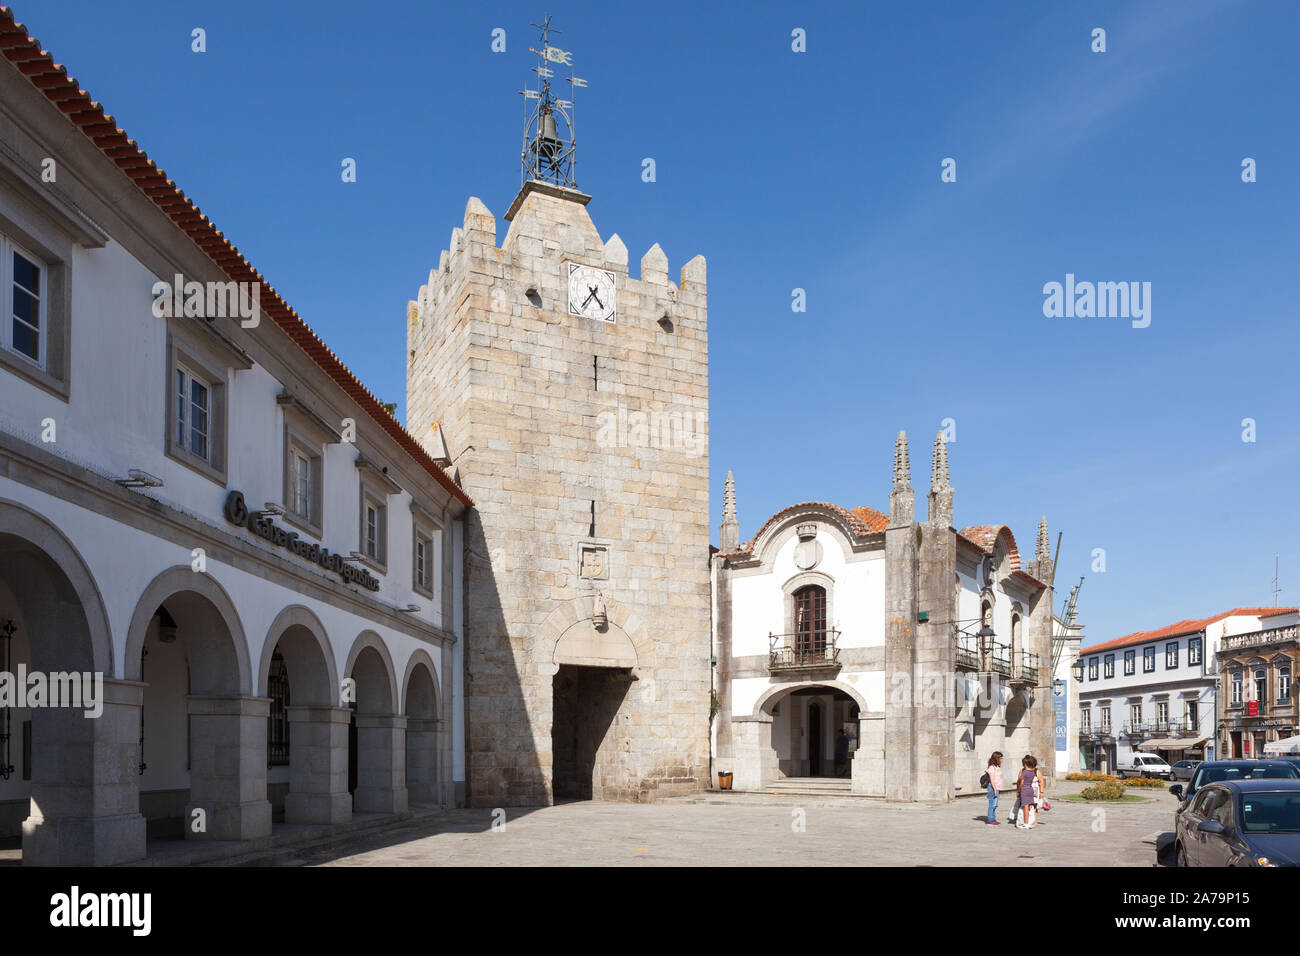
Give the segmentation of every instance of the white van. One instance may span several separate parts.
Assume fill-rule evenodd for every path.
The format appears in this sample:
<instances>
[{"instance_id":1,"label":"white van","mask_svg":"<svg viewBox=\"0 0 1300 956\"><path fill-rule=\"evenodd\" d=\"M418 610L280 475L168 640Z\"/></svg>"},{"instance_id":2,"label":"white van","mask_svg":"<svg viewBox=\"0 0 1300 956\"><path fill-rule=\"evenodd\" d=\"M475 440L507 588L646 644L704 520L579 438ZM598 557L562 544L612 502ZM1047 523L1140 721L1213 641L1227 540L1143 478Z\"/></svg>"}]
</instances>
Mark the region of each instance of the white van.
<instances>
[{"instance_id":1,"label":"white van","mask_svg":"<svg viewBox=\"0 0 1300 956\"><path fill-rule=\"evenodd\" d=\"M1128 776L1136 776L1157 777L1167 779L1172 779L1172 769L1164 759L1156 755L1136 752L1117 758L1117 775L1122 778Z\"/></svg>"}]
</instances>

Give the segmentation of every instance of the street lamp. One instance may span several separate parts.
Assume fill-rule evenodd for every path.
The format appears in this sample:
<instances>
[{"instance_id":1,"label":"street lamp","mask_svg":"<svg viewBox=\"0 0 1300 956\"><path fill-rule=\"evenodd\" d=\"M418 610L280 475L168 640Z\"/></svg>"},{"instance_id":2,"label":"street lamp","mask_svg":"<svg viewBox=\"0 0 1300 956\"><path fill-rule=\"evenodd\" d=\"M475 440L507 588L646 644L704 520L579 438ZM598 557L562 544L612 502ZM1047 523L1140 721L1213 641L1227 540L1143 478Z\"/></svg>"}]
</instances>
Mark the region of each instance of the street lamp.
<instances>
[{"instance_id":1,"label":"street lamp","mask_svg":"<svg viewBox=\"0 0 1300 956\"><path fill-rule=\"evenodd\" d=\"M1071 672L1074 679L1077 683L1083 681L1084 666L1081 659L1077 658L1071 666Z\"/></svg>"}]
</instances>

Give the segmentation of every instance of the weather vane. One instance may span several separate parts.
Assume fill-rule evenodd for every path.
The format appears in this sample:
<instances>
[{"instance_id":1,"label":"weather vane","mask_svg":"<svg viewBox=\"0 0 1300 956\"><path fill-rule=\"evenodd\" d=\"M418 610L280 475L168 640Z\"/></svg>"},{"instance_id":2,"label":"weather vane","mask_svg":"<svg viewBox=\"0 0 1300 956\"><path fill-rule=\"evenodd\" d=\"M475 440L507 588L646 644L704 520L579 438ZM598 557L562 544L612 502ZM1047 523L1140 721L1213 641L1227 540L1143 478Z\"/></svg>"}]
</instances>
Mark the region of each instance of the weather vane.
<instances>
[{"instance_id":1,"label":"weather vane","mask_svg":"<svg viewBox=\"0 0 1300 956\"><path fill-rule=\"evenodd\" d=\"M529 48L538 58L538 65L532 68L538 77L539 88L519 91L524 98L526 117L521 158L521 184L531 180L538 180L569 188L576 188L576 150L573 125L574 101L556 98L551 90L551 81L555 75L549 64L572 67L572 53L551 45L551 36L561 34L550 26L551 18L548 14L543 24L531 24L540 31L540 49ZM586 80L573 76L570 68L570 75L562 78L574 88L587 87Z\"/></svg>"}]
</instances>

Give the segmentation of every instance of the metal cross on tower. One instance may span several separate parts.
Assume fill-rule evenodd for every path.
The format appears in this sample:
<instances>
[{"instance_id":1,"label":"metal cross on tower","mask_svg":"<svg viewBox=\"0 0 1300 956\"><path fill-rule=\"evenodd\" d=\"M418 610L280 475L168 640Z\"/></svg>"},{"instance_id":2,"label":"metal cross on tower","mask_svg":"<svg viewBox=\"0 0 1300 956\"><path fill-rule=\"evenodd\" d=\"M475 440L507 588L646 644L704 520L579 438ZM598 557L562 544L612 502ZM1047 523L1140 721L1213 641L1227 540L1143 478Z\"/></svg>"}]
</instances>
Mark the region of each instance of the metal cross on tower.
<instances>
[{"instance_id":1,"label":"metal cross on tower","mask_svg":"<svg viewBox=\"0 0 1300 956\"><path fill-rule=\"evenodd\" d=\"M521 160L521 185L530 180L538 180L569 188L576 188L576 149L573 124L574 106L573 101L556 98L551 91L551 81L555 75L549 63L572 67L572 54L551 44L551 35L561 33L550 26L551 18L548 14L543 24L531 24L540 30L541 49L529 48L538 58L538 65L532 68L539 78L539 88L519 91L524 98L525 122ZM570 69L570 75L562 78L570 83L571 89L587 86L586 80L573 76Z\"/></svg>"}]
</instances>

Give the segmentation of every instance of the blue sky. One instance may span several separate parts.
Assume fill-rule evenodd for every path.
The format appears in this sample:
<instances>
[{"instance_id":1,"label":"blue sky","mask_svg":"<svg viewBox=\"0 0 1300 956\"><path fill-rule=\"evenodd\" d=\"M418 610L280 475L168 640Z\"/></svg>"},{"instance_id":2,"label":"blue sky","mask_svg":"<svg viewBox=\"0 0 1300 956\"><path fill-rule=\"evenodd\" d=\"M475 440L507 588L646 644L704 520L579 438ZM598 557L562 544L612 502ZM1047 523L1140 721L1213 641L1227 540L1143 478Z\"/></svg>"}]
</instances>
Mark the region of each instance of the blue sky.
<instances>
[{"instance_id":1,"label":"blue sky","mask_svg":"<svg viewBox=\"0 0 1300 956\"><path fill-rule=\"evenodd\" d=\"M922 512L933 435L945 417L957 422L950 453L958 525L1008 523L1029 555L1039 514L1064 533L1056 602L1084 574L1079 617L1091 642L1243 605L1271 605L1274 555L1280 555L1283 604L1300 603L1300 518L1293 489L1300 462L1295 323L1299 139L1295 119L1297 6L1175 0L1144 3L948 3L550 4L558 38L590 85L577 100L579 179L602 237L618 231L634 263L657 240L669 256L671 276L697 252L709 259L712 483L715 539L725 470L735 470L743 538L784 505L808 499L887 508L894 433L912 436L913 482ZM404 311L475 194L500 218L518 189L523 88L543 4L480 4L19 0L14 13L194 200L383 401L404 400ZM1138 330L1122 319L1044 318L1042 286L1070 273L1082 280L1151 282L1151 325ZM357 183L340 182L341 158L357 159ZM192 28L207 30L207 53L190 52ZM1257 160L1258 182L1241 182L1242 158ZM957 182L940 182L940 161L957 160ZM506 28L507 52L490 52L493 28ZM793 28L807 30L807 53L791 51ZM1093 28L1106 29L1107 52L1090 51ZM807 312L791 312L793 288L806 289ZM644 157L656 159L657 182L640 180ZM1256 420L1256 442L1242 442L1242 419ZM1105 548L1106 572L1093 572L1093 548Z\"/></svg>"}]
</instances>

